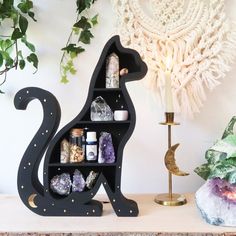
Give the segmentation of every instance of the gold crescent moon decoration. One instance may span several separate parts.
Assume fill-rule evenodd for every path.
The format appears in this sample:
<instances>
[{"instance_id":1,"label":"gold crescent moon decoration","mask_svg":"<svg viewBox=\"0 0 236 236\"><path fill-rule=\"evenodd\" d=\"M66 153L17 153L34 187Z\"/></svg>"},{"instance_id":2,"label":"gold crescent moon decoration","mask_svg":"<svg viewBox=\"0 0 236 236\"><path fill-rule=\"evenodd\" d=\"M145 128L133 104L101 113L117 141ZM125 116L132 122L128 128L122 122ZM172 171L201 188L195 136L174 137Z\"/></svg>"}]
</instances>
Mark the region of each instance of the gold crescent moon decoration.
<instances>
[{"instance_id":1,"label":"gold crescent moon decoration","mask_svg":"<svg viewBox=\"0 0 236 236\"><path fill-rule=\"evenodd\" d=\"M35 208L37 208L37 206L34 201L34 200L37 195L38 194L31 194L28 199L28 204L29 202L30 207Z\"/></svg>"},{"instance_id":2,"label":"gold crescent moon decoration","mask_svg":"<svg viewBox=\"0 0 236 236\"><path fill-rule=\"evenodd\" d=\"M190 174L180 170L176 163L175 156L175 152L177 148L179 145L179 143L174 145L169 148L165 155L165 165L166 167L170 172L171 173L178 176L186 176Z\"/></svg>"}]
</instances>

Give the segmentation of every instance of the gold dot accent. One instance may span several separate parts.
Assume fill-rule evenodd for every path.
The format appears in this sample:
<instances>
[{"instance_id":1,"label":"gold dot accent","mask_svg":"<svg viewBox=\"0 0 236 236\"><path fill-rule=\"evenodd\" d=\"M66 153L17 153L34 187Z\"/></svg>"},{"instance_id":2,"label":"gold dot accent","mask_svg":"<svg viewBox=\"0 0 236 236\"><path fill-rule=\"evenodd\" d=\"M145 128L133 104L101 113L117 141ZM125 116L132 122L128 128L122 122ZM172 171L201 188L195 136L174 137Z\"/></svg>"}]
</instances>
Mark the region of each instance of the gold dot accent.
<instances>
[{"instance_id":1,"label":"gold dot accent","mask_svg":"<svg viewBox=\"0 0 236 236\"><path fill-rule=\"evenodd\" d=\"M132 209L131 211L130 209L130 213L133 213Z\"/></svg>"},{"instance_id":2,"label":"gold dot accent","mask_svg":"<svg viewBox=\"0 0 236 236\"><path fill-rule=\"evenodd\" d=\"M43 209L44 212L46 212L46 209Z\"/></svg>"},{"instance_id":3,"label":"gold dot accent","mask_svg":"<svg viewBox=\"0 0 236 236\"><path fill-rule=\"evenodd\" d=\"M73 204L75 200L73 199L71 201Z\"/></svg>"},{"instance_id":4,"label":"gold dot accent","mask_svg":"<svg viewBox=\"0 0 236 236\"><path fill-rule=\"evenodd\" d=\"M25 187L22 185L21 188L22 189Z\"/></svg>"},{"instance_id":5,"label":"gold dot accent","mask_svg":"<svg viewBox=\"0 0 236 236\"><path fill-rule=\"evenodd\" d=\"M119 212L122 210L118 209L118 213Z\"/></svg>"},{"instance_id":6,"label":"gold dot accent","mask_svg":"<svg viewBox=\"0 0 236 236\"><path fill-rule=\"evenodd\" d=\"M64 211L65 214L67 212L65 208Z\"/></svg>"},{"instance_id":7,"label":"gold dot accent","mask_svg":"<svg viewBox=\"0 0 236 236\"><path fill-rule=\"evenodd\" d=\"M92 212L95 213L95 210L93 208Z\"/></svg>"},{"instance_id":8,"label":"gold dot accent","mask_svg":"<svg viewBox=\"0 0 236 236\"><path fill-rule=\"evenodd\" d=\"M113 199L113 203L114 202L117 200Z\"/></svg>"},{"instance_id":9,"label":"gold dot accent","mask_svg":"<svg viewBox=\"0 0 236 236\"><path fill-rule=\"evenodd\" d=\"M30 166L31 164L29 161L28 165Z\"/></svg>"},{"instance_id":10,"label":"gold dot accent","mask_svg":"<svg viewBox=\"0 0 236 236\"><path fill-rule=\"evenodd\" d=\"M89 215L89 212L85 213L88 215Z\"/></svg>"}]
</instances>

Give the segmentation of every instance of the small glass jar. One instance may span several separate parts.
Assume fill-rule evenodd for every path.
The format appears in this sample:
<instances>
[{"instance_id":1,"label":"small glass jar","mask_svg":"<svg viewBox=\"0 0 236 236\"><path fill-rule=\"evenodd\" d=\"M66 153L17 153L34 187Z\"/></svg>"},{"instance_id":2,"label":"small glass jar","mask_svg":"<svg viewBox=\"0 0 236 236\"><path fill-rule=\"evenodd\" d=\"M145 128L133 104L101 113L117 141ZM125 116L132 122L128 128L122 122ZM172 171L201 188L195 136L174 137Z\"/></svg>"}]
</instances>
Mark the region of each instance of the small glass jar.
<instances>
[{"instance_id":1,"label":"small glass jar","mask_svg":"<svg viewBox=\"0 0 236 236\"><path fill-rule=\"evenodd\" d=\"M78 128L73 128L70 133L70 137L69 141L70 143L70 163L76 163L84 161L85 157L85 142L84 129Z\"/></svg>"}]
</instances>

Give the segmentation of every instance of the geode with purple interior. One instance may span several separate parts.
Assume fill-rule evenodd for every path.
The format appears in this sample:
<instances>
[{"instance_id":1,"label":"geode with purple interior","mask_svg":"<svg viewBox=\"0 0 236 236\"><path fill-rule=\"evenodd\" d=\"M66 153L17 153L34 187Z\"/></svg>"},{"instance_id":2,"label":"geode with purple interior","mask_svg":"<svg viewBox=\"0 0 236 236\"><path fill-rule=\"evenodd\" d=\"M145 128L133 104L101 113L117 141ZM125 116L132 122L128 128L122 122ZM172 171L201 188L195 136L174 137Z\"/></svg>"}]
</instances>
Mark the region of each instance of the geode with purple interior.
<instances>
[{"instance_id":1,"label":"geode with purple interior","mask_svg":"<svg viewBox=\"0 0 236 236\"><path fill-rule=\"evenodd\" d=\"M74 172L73 177L72 188L72 192L82 192L84 189L86 184L83 176L81 172L77 169Z\"/></svg>"},{"instance_id":2,"label":"geode with purple interior","mask_svg":"<svg viewBox=\"0 0 236 236\"><path fill-rule=\"evenodd\" d=\"M70 193L71 183L70 174L66 173L62 173L61 175L57 175L52 178L50 183L50 187L52 191L60 195L69 195Z\"/></svg>"},{"instance_id":3,"label":"geode with purple interior","mask_svg":"<svg viewBox=\"0 0 236 236\"><path fill-rule=\"evenodd\" d=\"M114 148L112 140L112 137L110 133L105 132L101 132L101 134L99 140L99 148L98 163L114 163L115 161L115 155Z\"/></svg>"},{"instance_id":4,"label":"geode with purple interior","mask_svg":"<svg viewBox=\"0 0 236 236\"><path fill-rule=\"evenodd\" d=\"M213 179L209 179L196 193L196 204L200 211L203 218L209 223L214 225L227 226L236 226L236 184L231 184L227 181L219 178L215 178Z\"/></svg>"}]
</instances>

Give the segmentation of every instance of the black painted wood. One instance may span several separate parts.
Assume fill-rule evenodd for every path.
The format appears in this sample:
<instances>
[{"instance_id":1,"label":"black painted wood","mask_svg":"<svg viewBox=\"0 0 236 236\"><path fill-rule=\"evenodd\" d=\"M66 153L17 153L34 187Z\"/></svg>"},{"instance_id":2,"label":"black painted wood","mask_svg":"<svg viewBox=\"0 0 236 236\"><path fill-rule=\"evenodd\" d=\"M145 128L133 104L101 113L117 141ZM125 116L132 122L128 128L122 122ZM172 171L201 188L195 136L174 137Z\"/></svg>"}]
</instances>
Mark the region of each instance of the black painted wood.
<instances>
[{"instance_id":1,"label":"black painted wood","mask_svg":"<svg viewBox=\"0 0 236 236\"><path fill-rule=\"evenodd\" d=\"M126 88L125 83L131 81L140 79L144 77L147 71L146 65L142 60L137 52L131 49L122 47L118 36L114 36L108 41L103 50L92 77L88 95L86 102L80 113L54 136L60 121L60 107L55 97L49 92L39 88L30 87L21 90L16 94L14 102L17 109L25 110L30 101L37 98L43 106L44 116L41 126L29 145L21 161L18 172L18 188L19 194L24 204L31 210L39 215L50 216L100 216L102 213L102 203L93 199L102 183L115 211L118 216L138 216L138 207L135 201L125 198L120 190L123 152L124 147L133 132L135 125L135 110ZM113 164L85 163L77 164L60 164L60 144L63 139L69 137L69 133L71 128L83 128L87 127L99 133L103 130L112 134L113 143L116 155L116 162ZM72 193L68 196L61 196L55 193L50 190L50 181L53 176L66 172L72 175L75 169L79 169L82 173L86 175L92 170L98 172L99 176L93 188L80 193ZM129 121L94 122L90 120L90 108L92 101L98 96L102 96L113 110L121 109L121 107L129 111ZM106 59L113 51L119 56L120 62L120 68L128 68L129 74L120 77L120 89L105 89L105 69ZM38 179L38 170L40 162L45 152L44 171L43 186Z\"/></svg>"}]
</instances>

